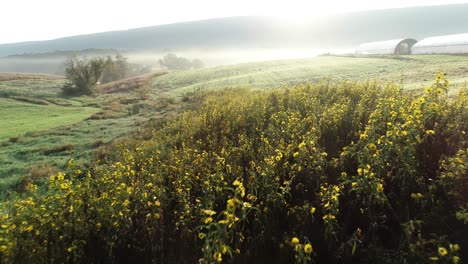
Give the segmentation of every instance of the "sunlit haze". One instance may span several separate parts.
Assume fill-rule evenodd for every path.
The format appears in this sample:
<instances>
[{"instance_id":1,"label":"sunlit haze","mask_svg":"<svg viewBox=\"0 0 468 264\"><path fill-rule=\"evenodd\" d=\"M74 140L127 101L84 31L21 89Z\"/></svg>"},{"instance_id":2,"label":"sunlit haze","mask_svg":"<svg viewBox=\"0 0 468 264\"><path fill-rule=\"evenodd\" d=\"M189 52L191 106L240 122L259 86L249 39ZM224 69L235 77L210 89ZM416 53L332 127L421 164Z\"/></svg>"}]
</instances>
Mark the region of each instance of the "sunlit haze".
<instances>
[{"instance_id":1,"label":"sunlit haze","mask_svg":"<svg viewBox=\"0 0 468 264\"><path fill-rule=\"evenodd\" d=\"M299 0L280 1L262 0L255 1L249 0L224 1L216 0L203 0L193 1L181 0L163 1L141 0L121 0L107 1L85 0L78 1L48 0L37 1L33 0L4 0L2 4L2 11L0 17L0 43L7 43L51 39L68 36L157 25L214 18L237 16L281 16L283 21L294 24L300 24L310 18L337 13L379 9L408 7L413 6L436 5L459 3L467 3L468 1L450 0L438 1L434 0L408 1L402 0L382 1L362 0L358 1L336 0L321 1Z\"/></svg>"}]
</instances>

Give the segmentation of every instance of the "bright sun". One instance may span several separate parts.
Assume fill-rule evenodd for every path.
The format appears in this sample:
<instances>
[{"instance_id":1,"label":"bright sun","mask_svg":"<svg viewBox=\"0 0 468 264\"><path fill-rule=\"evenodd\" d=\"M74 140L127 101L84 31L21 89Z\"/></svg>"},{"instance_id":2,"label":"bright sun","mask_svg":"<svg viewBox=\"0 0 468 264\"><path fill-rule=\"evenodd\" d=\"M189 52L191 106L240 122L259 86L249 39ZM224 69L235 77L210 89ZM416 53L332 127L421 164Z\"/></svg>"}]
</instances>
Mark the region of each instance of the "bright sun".
<instances>
[{"instance_id":1,"label":"bright sun","mask_svg":"<svg viewBox=\"0 0 468 264\"><path fill-rule=\"evenodd\" d=\"M297 26L306 24L311 21L310 17L308 17L304 15L283 15L277 17L278 21L279 21L284 24L293 26Z\"/></svg>"}]
</instances>

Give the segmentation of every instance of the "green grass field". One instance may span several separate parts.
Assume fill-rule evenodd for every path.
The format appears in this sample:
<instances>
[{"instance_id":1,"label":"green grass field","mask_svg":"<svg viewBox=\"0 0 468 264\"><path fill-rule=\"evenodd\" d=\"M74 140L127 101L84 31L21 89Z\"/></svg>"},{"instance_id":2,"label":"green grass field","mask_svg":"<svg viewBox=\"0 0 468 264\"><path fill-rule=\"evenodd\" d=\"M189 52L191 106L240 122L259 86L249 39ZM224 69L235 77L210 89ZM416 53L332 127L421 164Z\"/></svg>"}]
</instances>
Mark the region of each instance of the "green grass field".
<instances>
[{"instance_id":1,"label":"green grass field","mask_svg":"<svg viewBox=\"0 0 468 264\"><path fill-rule=\"evenodd\" d=\"M85 119L99 110L97 108L85 107L66 107L54 105L40 105L16 101L9 99L0 99L0 116L2 116L0 135L0 141L13 137L17 137L27 132L44 130L54 128L54 127L76 123Z\"/></svg>"}]
</instances>

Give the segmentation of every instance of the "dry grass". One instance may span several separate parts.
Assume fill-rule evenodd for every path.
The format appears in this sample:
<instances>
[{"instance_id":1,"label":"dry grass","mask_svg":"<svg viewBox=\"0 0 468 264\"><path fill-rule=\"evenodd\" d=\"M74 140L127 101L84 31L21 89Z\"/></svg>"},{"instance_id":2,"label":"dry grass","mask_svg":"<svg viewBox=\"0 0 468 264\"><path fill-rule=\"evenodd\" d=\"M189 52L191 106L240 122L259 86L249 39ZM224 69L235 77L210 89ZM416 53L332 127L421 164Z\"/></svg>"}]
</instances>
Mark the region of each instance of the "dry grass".
<instances>
[{"instance_id":1,"label":"dry grass","mask_svg":"<svg viewBox=\"0 0 468 264\"><path fill-rule=\"evenodd\" d=\"M47 148L39 148L38 151L39 151L46 155L49 155L58 153L71 151L74 148L73 145L69 144L65 144L65 145L58 146Z\"/></svg>"},{"instance_id":2,"label":"dry grass","mask_svg":"<svg viewBox=\"0 0 468 264\"><path fill-rule=\"evenodd\" d=\"M34 181L38 180L42 178L48 177L57 173L58 172L58 168L51 166L48 164L44 162L34 165L29 167L27 176L29 176L30 180Z\"/></svg>"},{"instance_id":3,"label":"dry grass","mask_svg":"<svg viewBox=\"0 0 468 264\"><path fill-rule=\"evenodd\" d=\"M151 73L116 81L101 85L96 88L96 92L101 93L123 93L133 91L143 87L149 83L153 78L166 74L166 72L155 72Z\"/></svg>"},{"instance_id":4,"label":"dry grass","mask_svg":"<svg viewBox=\"0 0 468 264\"><path fill-rule=\"evenodd\" d=\"M51 80L55 80L64 79L65 77L58 75L46 74L26 73L18 73L12 72L14 73L0 73L0 81L24 80L27 79L36 79Z\"/></svg>"}]
</instances>

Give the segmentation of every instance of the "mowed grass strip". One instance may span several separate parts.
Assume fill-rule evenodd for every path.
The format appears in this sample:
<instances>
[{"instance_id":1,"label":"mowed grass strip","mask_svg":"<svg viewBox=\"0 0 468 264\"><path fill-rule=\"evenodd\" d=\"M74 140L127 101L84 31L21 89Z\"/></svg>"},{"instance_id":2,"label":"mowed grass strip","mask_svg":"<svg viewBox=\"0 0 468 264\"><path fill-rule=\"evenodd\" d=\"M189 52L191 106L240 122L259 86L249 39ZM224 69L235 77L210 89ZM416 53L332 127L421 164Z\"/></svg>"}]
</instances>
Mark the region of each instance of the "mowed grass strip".
<instances>
[{"instance_id":1,"label":"mowed grass strip","mask_svg":"<svg viewBox=\"0 0 468 264\"><path fill-rule=\"evenodd\" d=\"M49 129L59 126L72 124L83 120L99 110L98 108L86 107L64 107L53 105L39 105L20 102L8 99L4 99L0 98L0 141L21 135L25 133Z\"/></svg>"}]
</instances>

